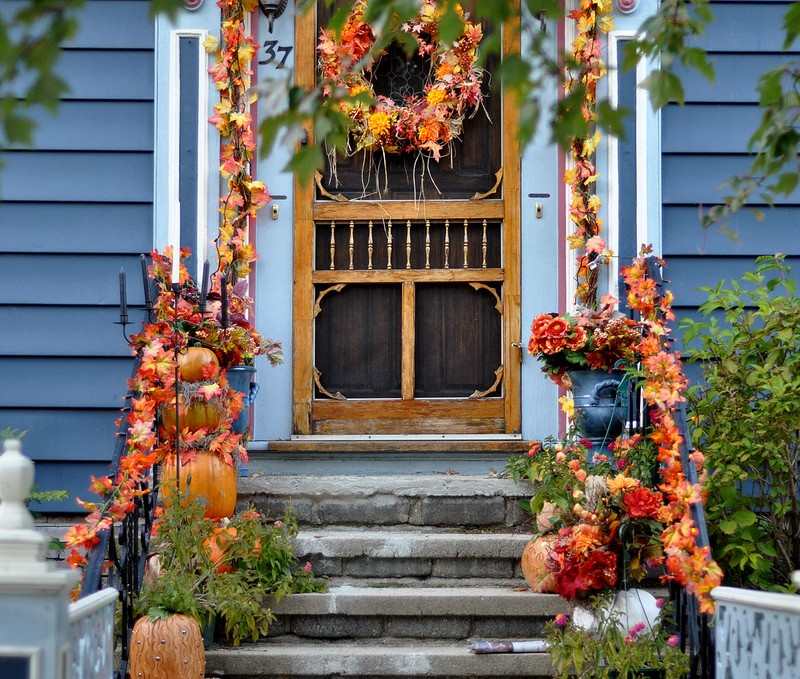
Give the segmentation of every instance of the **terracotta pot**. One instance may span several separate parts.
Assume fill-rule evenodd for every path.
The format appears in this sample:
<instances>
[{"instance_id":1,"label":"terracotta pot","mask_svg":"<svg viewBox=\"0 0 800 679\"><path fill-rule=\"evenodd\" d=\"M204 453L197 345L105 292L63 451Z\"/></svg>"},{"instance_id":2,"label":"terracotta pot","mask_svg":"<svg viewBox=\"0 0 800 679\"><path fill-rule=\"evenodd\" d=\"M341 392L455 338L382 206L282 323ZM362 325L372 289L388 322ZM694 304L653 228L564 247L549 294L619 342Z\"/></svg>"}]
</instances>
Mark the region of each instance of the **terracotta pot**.
<instances>
[{"instance_id":1,"label":"terracotta pot","mask_svg":"<svg viewBox=\"0 0 800 679\"><path fill-rule=\"evenodd\" d=\"M523 574L531 590L538 593L550 593L555 592L555 575L548 570L547 563L550 552L556 539L556 535L544 535L531 540L524 549L521 560L521 566Z\"/></svg>"},{"instance_id":2,"label":"terracotta pot","mask_svg":"<svg viewBox=\"0 0 800 679\"><path fill-rule=\"evenodd\" d=\"M165 619L152 621L148 616L140 618L133 627L130 643L130 657L127 675L134 679L203 679L205 674L205 658L202 635L198 623L192 618L182 615L172 615Z\"/></svg>"},{"instance_id":3,"label":"terracotta pot","mask_svg":"<svg viewBox=\"0 0 800 679\"><path fill-rule=\"evenodd\" d=\"M218 456L202 451L190 463L181 465L180 474L180 494L185 495L188 481L188 500L200 499L205 505L205 517L216 520L232 516L235 511L237 496L237 474L235 466L225 464ZM161 488L175 487L175 463L174 456L170 456L164 461ZM170 496L164 494L165 505L169 506Z\"/></svg>"},{"instance_id":4,"label":"terracotta pot","mask_svg":"<svg viewBox=\"0 0 800 679\"><path fill-rule=\"evenodd\" d=\"M187 382L196 382L215 379L219 372L219 362L215 353L209 349L202 347L189 347L178 355L178 361L179 375L181 380Z\"/></svg>"}]
</instances>

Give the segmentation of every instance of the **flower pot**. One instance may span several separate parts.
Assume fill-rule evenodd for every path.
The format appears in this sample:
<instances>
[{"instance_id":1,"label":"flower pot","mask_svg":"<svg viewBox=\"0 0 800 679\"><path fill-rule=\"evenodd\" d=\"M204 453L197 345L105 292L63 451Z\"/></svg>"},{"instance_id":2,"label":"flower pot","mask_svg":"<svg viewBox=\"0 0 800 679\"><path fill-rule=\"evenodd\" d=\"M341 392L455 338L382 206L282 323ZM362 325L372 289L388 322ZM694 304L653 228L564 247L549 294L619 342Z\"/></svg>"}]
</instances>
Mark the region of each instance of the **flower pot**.
<instances>
[{"instance_id":1,"label":"flower pot","mask_svg":"<svg viewBox=\"0 0 800 679\"><path fill-rule=\"evenodd\" d=\"M249 407L253 403L258 392L258 385L255 380L256 370L255 366L249 366L243 365L229 368L227 372L227 377L230 388L243 394L243 407L241 413L233 424L232 428L235 433L244 434L249 430Z\"/></svg>"},{"instance_id":2,"label":"flower pot","mask_svg":"<svg viewBox=\"0 0 800 679\"><path fill-rule=\"evenodd\" d=\"M602 449L623 432L628 413L629 382L622 371L575 370L567 372L571 382L575 413L575 425L580 435L590 440L595 450Z\"/></svg>"}]
</instances>

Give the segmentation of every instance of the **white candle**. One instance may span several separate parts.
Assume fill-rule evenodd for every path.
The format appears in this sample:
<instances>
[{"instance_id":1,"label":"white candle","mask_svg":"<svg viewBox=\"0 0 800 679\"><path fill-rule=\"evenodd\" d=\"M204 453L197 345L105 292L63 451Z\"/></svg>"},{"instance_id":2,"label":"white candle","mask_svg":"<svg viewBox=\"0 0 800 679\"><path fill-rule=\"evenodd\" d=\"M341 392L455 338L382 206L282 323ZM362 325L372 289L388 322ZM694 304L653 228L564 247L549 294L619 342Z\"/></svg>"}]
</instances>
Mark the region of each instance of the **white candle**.
<instances>
[{"instance_id":1,"label":"white candle","mask_svg":"<svg viewBox=\"0 0 800 679\"><path fill-rule=\"evenodd\" d=\"M180 284L180 249L177 247L173 248L172 269L171 280L173 284Z\"/></svg>"}]
</instances>

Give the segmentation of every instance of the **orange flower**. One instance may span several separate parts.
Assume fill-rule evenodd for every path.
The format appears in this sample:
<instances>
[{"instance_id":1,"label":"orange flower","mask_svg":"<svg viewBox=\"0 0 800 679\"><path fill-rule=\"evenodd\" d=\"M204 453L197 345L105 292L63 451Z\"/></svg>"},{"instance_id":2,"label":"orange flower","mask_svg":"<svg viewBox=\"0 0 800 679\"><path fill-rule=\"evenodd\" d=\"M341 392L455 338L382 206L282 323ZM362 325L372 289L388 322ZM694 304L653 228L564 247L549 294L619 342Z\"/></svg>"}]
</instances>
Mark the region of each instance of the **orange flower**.
<instances>
[{"instance_id":1,"label":"orange flower","mask_svg":"<svg viewBox=\"0 0 800 679\"><path fill-rule=\"evenodd\" d=\"M630 491L636 489L641 485L639 480L622 474L618 474L613 478L608 479L606 483L609 491L613 494Z\"/></svg>"}]
</instances>

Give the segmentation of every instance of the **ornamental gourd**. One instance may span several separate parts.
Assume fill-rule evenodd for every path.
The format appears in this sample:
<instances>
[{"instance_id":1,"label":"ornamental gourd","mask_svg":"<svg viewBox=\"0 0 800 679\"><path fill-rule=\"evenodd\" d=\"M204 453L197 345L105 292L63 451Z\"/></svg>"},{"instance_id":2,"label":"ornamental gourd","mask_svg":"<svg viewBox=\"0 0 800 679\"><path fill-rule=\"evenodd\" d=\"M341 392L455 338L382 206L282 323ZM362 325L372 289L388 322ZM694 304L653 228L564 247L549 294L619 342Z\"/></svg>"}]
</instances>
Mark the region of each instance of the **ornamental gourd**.
<instances>
[{"instance_id":1,"label":"ornamental gourd","mask_svg":"<svg viewBox=\"0 0 800 679\"><path fill-rule=\"evenodd\" d=\"M555 577L548 567L548 559L557 535L544 535L531 540L526 546L522 554L521 563L522 572L531 590L538 593L551 593L555 591Z\"/></svg>"},{"instance_id":2,"label":"ornamental gourd","mask_svg":"<svg viewBox=\"0 0 800 679\"><path fill-rule=\"evenodd\" d=\"M205 517L216 520L232 516L235 510L237 498L237 472L235 466L226 464L220 457L208 452L201 452L188 462L182 462L180 470L180 495L186 494L188 482L188 501L198 499L205 504ZM175 458L171 455L165 459L161 487L175 486L176 481ZM165 494L165 505L170 506L170 496Z\"/></svg>"},{"instance_id":3,"label":"ornamental gourd","mask_svg":"<svg viewBox=\"0 0 800 679\"><path fill-rule=\"evenodd\" d=\"M205 675L205 659L202 635L197 621L187 616L175 614L165 618L153 619L147 616L141 618L135 623L131 636L128 675L133 679L203 679Z\"/></svg>"},{"instance_id":4,"label":"ornamental gourd","mask_svg":"<svg viewBox=\"0 0 800 679\"><path fill-rule=\"evenodd\" d=\"M215 353L209 349L202 347L189 347L178 355L179 378L185 382L196 382L215 379L219 372L219 362Z\"/></svg>"}]
</instances>

